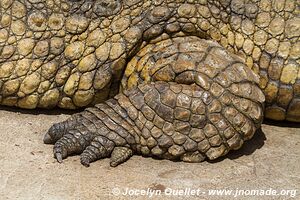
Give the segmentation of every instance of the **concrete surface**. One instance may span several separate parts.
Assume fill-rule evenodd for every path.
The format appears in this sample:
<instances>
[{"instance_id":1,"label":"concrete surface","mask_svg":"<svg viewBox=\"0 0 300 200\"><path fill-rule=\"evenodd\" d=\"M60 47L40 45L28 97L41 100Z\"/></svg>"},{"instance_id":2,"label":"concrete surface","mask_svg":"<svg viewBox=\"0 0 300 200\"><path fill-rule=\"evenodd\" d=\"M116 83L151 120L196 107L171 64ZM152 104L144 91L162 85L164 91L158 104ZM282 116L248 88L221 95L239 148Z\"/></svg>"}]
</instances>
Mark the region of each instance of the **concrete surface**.
<instances>
[{"instance_id":1,"label":"concrete surface","mask_svg":"<svg viewBox=\"0 0 300 200\"><path fill-rule=\"evenodd\" d=\"M245 144L241 150L231 153L226 157L215 162L205 162L198 164L193 164L163 160L157 160L135 156L125 163L115 168L111 168L107 159L94 163L88 168L83 167L79 162L79 157L75 156L67 159L63 164L57 164L52 155L52 145L43 145L42 140L44 134L52 123L61 121L67 118L69 114L62 114L58 111L24 111L8 108L1 108L0 117L0 199L65 200L82 199L147 199L141 195L113 195L112 193L124 192L128 188L138 192L141 190L156 191L158 195L150 199L300 199L300 124L283 123L278 126L264 124L261 131L257 133L253 139ZM283 189L298 190L295 197L278 195L272 196L224 196L211 196L207 193L212 189L227 189L235 191L236 189L249 190L253 189L270 190L270 189L279 191ZM200 190L199 196L195 196L192 192L188 195L171 196L158 193L164 190L168 195L171 190L176 191L187 188Z\"/></svg>"}]
</instances>

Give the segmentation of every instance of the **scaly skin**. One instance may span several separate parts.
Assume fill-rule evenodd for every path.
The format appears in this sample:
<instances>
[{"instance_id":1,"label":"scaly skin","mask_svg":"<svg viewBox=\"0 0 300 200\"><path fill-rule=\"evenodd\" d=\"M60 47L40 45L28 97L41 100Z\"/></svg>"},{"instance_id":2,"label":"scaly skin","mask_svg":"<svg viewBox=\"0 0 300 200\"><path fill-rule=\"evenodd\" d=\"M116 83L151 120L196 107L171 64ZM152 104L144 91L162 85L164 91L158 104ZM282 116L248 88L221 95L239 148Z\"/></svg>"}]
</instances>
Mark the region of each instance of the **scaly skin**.
<instances>
[{"instance_id":1,"label":"scaly skin","mask_svg":"<svg viewBox=\"0 0 300 200\"><path fill-rule=\"evenodd\" d=\"M92 161L113 155L112 162L113 167L129 158L133 153L194 162L199 162L206 158L214 159L225 154L230 150L239 148L244 141L250 138L261 123L264 109L266 117L277 120L300 121L300 33L299 2L290 0L278 0L246 1L232 0L212 1L208 0L188 1L170 0L164 1L132 0L124 1L94 0L1 0L0 5L0 47L0 96L1 104L30 109L38 107L47 108L58 107L72 109L97 104L95 108L90 108L67 121L53 126L45 137L45 143L55 143L54 152L58 161L74 153L81 153L82 163L87 165ZM142 95L137 102L130 99L129 93ZM172 96L164 102L162 98L164 92L172 92ZM143 91L140 87L146 87L156 95ZM142 104L151 108L144 113ZM146 126L148 136L142 135ZM194 111L195 107L199 107L200 111ZM164 130L165 123L170 127ZM107 100L119 93L114 99ZM151 112L154 118L147 116ZM189 102L185 106L184 99ZM178 102L169 106L170 102ZM160 88L155 94L156 87Z\"/></svg>"},{"instance_id":2,"label":"scaly skin","mask_svg":"<svg viewBox=\"0 0 300 200\"><path fill-rule=\"evenodd\" d=\"M189 162L200 162L207 158L212 160L226 154L229 150L240 148L244 141L251 138L263 119L263 103L265 99L263 94L257 85L259 78L237 57L226 51L216 43L199 39L195 36L176 38L159 42L154 45L148 45L139 52L128 65L122 84L124 92L102 104L98 104L94 107L90 108L66 121L55 125L47 133L44 142L49 143L54 143L54 154L60 162L69 155L80 152L82 164L88 166L90 162L107 157L114 151L112 147L125 147L137 154L175 160L178 159ZM139 67L138 62L146 62ZM108 144L107 140L114 142Z\"/></svg>"}]
</instances>

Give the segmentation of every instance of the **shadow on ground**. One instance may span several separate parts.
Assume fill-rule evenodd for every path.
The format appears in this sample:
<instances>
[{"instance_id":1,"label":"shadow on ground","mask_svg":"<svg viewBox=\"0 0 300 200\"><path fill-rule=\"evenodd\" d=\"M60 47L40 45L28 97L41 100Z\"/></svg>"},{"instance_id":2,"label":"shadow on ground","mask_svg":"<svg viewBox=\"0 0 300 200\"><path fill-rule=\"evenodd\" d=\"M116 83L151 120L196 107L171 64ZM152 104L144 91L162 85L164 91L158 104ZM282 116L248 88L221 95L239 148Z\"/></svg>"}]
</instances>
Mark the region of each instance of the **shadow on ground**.
<instances>
[{"instance_id":1,"label":"shadow on ground","mask_svg":"<svg viewBox=\"0 0 300 200\"><path fill-rule=\"evenodd\" d=\"M278 121L266 119L264 120L264 124L265 124L273 126L282 127L296 128L300 128L300 123L298 122L299 123L295 122L283 121Z\"/></svg>"},{"instance_id":2,"label":"shadow on ground","mask_svg":"<svg viewBox=\"0 0 300 200\"><path fill-rule=\"evenodd\" d=\"M38 115L42 114L47 115L55 115L64 114L69 115L80 112L84 110L83 108L74 110L69 110L65 109L57 108L48 109L36 108L32 110L24 109L15 107L1 106L0 105L0 110L11 112L19 113L23 114Z\"/></svg>"},{"instance_id":3,"label":"shadow on ground","mask_svg":"<svg viewBox=\"0 0 300 200\"><path fill-rule=\"evenodd\" d=\"M210 163L215 163L220 162L226 159L228 159L232 160L237 159L243 156L246 156L251 155L257 150L263 147L267 138L266 137L265 133L263 132L261 128L258 130L257 130L252 139L248 140L249 141L244 142L243 146L239 149L234 151L230 151L226 156L216 159L217 160L207 161Z\"/></svg>"}]
</instances>

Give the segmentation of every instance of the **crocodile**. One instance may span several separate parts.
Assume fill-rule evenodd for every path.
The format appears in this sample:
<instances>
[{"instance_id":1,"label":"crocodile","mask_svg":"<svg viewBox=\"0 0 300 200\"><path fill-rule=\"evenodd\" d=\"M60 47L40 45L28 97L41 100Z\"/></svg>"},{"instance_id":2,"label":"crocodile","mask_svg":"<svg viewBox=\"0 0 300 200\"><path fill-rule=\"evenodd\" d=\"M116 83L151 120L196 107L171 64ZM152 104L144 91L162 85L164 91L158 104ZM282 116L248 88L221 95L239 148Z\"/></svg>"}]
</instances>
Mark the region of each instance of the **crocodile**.
<instances>
[{"instance_id":1,"label":"crocodile","mask_svg":"<svg viewBox=\"0 0 300 200\"><path fill-rule=\"evenodd\" d=\"M300 122L300 2L291 0L153 0L0 0L0 104L28 109L43 108L86 109L73 115L64 122L53 124L44 137L44 143L53 145L54 156L59 163L70 155L80 155L81 163L86 166L99 159L111 158L110 165L114 167L126 161L134 154L172 160L179 160L187 162L199 162L216 159L232 150L238 150L245 141L250 139L260 127L264 118Z\"/></svg>"}]
</instances>

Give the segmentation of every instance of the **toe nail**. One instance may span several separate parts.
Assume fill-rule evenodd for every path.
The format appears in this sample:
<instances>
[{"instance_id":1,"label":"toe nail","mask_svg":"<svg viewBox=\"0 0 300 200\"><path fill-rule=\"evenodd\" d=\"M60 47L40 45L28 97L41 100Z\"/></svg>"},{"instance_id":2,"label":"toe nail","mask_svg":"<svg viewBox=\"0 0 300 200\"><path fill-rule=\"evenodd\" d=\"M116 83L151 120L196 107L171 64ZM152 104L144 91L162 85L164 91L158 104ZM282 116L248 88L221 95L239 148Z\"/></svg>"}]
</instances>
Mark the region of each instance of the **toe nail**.
<instances>
[{"instance_id":1,"label":"toe nail","mask_svg":"<svg viewBox=\"0 0 300 200\"><path fill-rule=\"evenodd\" d=\"M89 167L90 165L89 160L88 159L83 157L82 159L81 157L81 164L85 166L85 167Z\"/></svg>"},{"instance_id":2,"label":"toe nail","mask_svg":"<svg viewBox=\"0 0 300 200\"><path fill-rule=\"evenodd\" d=\"M61 163L62 163L62 154L60 153L56 153L55 155L58 162Z\"/></svg>"},{"instance_id":3,"label":"toe nail","mask_svg":"<svg viewBox=\"0 0 300 200\"><path fill-rule=\"evenodd\" d=\"M53 141L52 140L51 136L47 133L46 133L43 140L45 144L52 144Z\"/></svg>"},{"instance_id":4,"label":"toe nail","mask_svg":"<svg viewBox=\"0 0 300 200\"><path fill-rule=\"evenodd\" d=\"M112 167L116 167L118 164L115 162L110 162L110 166Z\"/></svg>"}]
</instances>

